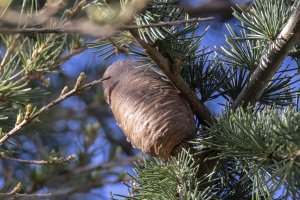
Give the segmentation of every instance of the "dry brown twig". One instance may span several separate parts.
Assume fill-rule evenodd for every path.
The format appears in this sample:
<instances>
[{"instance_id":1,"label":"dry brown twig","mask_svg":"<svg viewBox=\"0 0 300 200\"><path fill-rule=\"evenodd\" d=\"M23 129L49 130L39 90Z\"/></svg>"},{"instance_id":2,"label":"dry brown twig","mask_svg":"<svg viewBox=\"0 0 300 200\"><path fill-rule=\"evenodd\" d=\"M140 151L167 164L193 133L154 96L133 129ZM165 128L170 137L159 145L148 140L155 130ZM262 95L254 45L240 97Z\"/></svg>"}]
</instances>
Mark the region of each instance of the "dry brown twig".
<instances>
[{"instance_id":1,"label":"dry brown twig","mask_svg":"<svg viewBox=\"0 0 300 200\"><path fill-rule=\"evenodd\" d=\"M105 77L98 80L93 81L82 86L81 85L84 79L84 75L82 73L78 78L75 86L71 91L63 93L56 99L50 102L50 103L43 107L39 110L37 112L26 115L24 119L15 125L15 127L11 130L3 135L0 139L0 146L4 144L5 140L6 141L14 135L22 128L31 122L35 119L40 115L56 105L67 98L76 95L80 94L89 88L95 85L100 83L105 80L109 79L109 77Z\"/></svg>"}]
</instances>

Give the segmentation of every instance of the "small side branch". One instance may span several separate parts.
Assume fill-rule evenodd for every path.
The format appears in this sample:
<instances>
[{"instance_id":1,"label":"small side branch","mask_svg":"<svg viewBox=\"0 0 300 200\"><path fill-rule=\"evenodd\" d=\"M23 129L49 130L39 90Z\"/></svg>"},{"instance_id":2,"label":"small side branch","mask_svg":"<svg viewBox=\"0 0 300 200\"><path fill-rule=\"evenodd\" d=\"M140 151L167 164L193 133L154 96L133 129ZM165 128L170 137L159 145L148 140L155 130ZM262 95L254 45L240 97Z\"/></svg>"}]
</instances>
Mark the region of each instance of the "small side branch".
<instances>
[{"instance_id":1,"label":"small side branch","mask_svg":"<svg viewBox=\"0 0 300 200\"><path fill-rule=\"evenodd\" d=\"M70 161L75 159L76 157L75 155L71 155L67 157L62 159L58 159L42 160L25 160L8 156L3 153L0 153L0 158L2 159L9 160L21 163L28 164L45 165L50 165L66 163Z\"/></svg>"},{"instance_id":2,"label":"small side branch","mask_svg":"<svg viewBox=\"0 0 300 200\"><path fill-rule=\"evenodd\" d=\"M245 107L249 105L254 105L261 96L272 78L281 65L284 60L289 53L290 50L294 47L296 43L300 41L300 3L295 9L292 15L283 29L275 41L271 44L269 49L266 54L262 56L260 62L247 83L232 105L232 109L235 110L240 106Z\"/></svg>"},{"instance_id":3,"label":"small side branch","mask_svg":"<svg viewBox=\"0 0 300 200\"><path fill-rule=\"evenodd\" d=\"M15 193L17 194L11 193L0 193L0 199L5 199L3 200L8 199L6 200L15 199L44 199L52 197L52 194L51 193L45 194L23 194Z\"/></svg>"},{"instance_id":4,"label":"small side branch","mask_svg":"<svg viewBox=\"0 0 300 200\"><path fill-rule=\"evenodd\" d=\"M22 128L31 122L35 119L40 115L56 105L67 98L72 96L80 94L88 89L93 86L100 83L105 80L109 79L111 77L105 77L86 84L82 86L81 85L82 79L80 75L75 86L72 90L68 92L64 91L59 97L51 102L47 105L43 107L38 111L32 115L30 116L28 116L19 123L10 131L0 138L0 145L1 147L4 143L6 141L14 135Z\"/></svg>"},{"instance_id":5,"label":"small side branch","mask_svg":"<svg viewBox=\"0 0 300 200\"><path fill-rule=\"evenodd\" d=\"M95 171L100 171L111 170L116 167L127 166L131 166L137 161L140 159L138 156L132 156L121 160L113 161L109 161L104 163L96 164L87 164L89 165L82 166L71 171L54 177L50 180L51 183L58 182L65 182L69 180L73 177L79 177L85 174L89 174Z\"/></svg>"},{"instance_id":6,"label":"small side branch","mask_svg":"<svg viewBox=\"0 0 300 200\"><path fill-rule=\"evenodd\" d=\"M199 101L197 97L182 78L179 73L175 73L170 69L174 69L168 62L160 53L155 47L147 43L142 39L141 39L137 30L135 29L131 29L130 32L135 39L146 52L153 60L157 65L165 74L170 80L175 87L182 93L185 98L189 103L192 109L202 124L207 125L211 125L215 122L214 118L206 107L203 102Z\"/></svg>"},{"instance_id":7,"label":"small side branch","mask_svg":"<svg viewBox=\"0 0 300 200\"><path fill-rule=\"evenodd\" d=\"M68 187L63 187L58 189L50 190L53 198L56 199L62 199L58 197L65 196L70 196L76 193L85 193L90 192L91 189L96 188L102 187L104 185L113 184L117 184L125 182L127 182L130 180L128 176L124 176L124 177L117 178L113 180L98 180L90 181L82 185L78 184L78 185L73 184L72 186ZM98 198L101 199L103 198Z\"/></svg>"}]
</instances>

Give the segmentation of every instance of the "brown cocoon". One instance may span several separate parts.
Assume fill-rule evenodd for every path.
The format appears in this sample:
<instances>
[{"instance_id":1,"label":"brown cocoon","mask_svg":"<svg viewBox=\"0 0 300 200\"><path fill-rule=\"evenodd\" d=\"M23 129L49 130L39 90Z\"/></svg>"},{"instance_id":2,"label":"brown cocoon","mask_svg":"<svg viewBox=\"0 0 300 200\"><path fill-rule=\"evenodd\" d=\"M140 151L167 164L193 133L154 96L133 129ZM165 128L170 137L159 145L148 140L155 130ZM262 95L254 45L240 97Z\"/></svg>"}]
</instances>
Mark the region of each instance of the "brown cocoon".
<instances>
[{"instance_id":1,"label":"brown cocoon","mask_svg":"<svg viewBox=\"0 0 300 200\"><path fill-rule=\"evenodd\" d=\"M168 82L162 79L161 75L158 74L141 62L129 60L115 62L105 72L104 77L110 77L110 79L104 81L103 84L105 98L112 111L117 123L124 133L134 146L139 148L144 152L154 156L166 158L170 156L174 147L182 142L186 138L190 137L195 131L195 123L193 113L185 99L182 98L177 90Z\"/></svg>"}]
</instances>

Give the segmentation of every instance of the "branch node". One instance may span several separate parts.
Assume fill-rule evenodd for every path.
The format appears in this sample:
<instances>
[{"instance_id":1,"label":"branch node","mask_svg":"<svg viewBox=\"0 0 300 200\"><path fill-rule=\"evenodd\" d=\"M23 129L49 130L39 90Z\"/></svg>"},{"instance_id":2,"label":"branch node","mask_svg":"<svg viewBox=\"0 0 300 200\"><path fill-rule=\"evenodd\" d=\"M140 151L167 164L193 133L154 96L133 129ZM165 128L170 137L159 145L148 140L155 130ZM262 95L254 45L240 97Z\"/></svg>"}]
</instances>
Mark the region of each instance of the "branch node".
<instances>
[{"instance_id":1,"label":"branch node","mask_svg":"<svg viewBox=\"0 0 300 200\"><path fill-rule=\"evenodd\" d=\"M14 187L10 193L11 194L15 194L19 193L22 188L22 183L20 182L19 181L15 187Z\"/></svg>"},{"instance_id":2,"label":"branch node","mask_svg":"<svg viewBox=\"0 0 300 200\"><path fill-rule=\"evenodd\" d=\"M76 83L74 87L75 90L77 90L82 84L86 78L86 76L84 72L81 72L77 79Z\"/></svg>"}]
</instances>

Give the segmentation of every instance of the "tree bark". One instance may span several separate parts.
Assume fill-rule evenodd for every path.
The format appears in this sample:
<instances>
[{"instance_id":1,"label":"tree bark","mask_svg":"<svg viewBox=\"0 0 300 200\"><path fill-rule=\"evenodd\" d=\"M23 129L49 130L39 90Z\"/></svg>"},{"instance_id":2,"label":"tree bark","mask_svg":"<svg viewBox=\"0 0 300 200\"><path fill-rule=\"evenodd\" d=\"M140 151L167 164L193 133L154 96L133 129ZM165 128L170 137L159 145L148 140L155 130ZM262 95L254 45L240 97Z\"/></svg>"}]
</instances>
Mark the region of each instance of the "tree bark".
<instances>
[{"instance_id":1,"label":"tree bark","mask_svg":"<svg viewBox=\"0 0 300 200\"><path fill-rule=\"evenodd\" d=\"M290 51L300 39L300 4L298 4L294 11L292 15L277 38L270 46L268 50L265 55L263 55L257 67L251 76L248 82L244 87L232 105L232 109L235 110L240 106L245 107L249 105L254 105L259 99L268 85L270 81L277 71L281 66L284 60Z\"/></svg>"}]
</instances>

